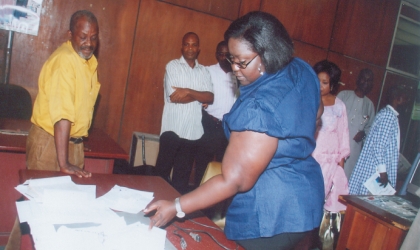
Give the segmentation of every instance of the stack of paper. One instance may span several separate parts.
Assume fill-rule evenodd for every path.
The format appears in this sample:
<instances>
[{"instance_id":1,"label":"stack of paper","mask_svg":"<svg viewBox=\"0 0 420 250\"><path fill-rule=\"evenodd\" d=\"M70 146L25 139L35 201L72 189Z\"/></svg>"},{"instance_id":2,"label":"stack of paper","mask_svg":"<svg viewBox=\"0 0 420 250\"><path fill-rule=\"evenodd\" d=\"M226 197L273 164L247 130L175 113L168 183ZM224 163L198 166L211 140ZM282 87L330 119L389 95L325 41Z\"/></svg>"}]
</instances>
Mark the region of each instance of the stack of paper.
<instances>
[{"instance_id":1,"label":"stack of paper","mask_svg":"<svg viewBox=\"0 0 420 250\"><path fill-rule=\"evenodd\" d=\"M72 182L69 176L58 177L30 180L15 188L30 200L16 203L20 222L28 222L35 245L36 250L64 249L95 250L115 250L119 249L123 250L136 249L165 249L166 231L159 228L148 229L148 220L138 220L128 225L123 214L139 214L153 198L153 193L135 190L115 185L107 194L96 199L96 185L78 185Z\"/></svg>"}]
</instances>

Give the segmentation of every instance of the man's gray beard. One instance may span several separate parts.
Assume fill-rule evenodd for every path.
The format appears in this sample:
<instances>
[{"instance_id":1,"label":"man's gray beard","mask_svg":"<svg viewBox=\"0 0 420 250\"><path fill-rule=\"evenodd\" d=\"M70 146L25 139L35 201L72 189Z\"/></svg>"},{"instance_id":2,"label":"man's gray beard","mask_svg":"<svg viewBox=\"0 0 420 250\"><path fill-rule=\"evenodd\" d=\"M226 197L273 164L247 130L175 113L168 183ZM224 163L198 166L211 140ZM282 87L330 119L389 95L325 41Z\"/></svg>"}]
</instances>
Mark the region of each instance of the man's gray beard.
<instances>
[{"instance_id":1,"label":"man's gray beard","mask_svg":"<svg viewBox=\"0 0 420 250\"><path fill-rule=\"evenodd\" d=\"M93 53L92 51L90 54L91 55L85 56L84 55L82 52L78 52L78 55L83 58L83 59L88 60L92 57Z\"/></svg>"}]
</instances>

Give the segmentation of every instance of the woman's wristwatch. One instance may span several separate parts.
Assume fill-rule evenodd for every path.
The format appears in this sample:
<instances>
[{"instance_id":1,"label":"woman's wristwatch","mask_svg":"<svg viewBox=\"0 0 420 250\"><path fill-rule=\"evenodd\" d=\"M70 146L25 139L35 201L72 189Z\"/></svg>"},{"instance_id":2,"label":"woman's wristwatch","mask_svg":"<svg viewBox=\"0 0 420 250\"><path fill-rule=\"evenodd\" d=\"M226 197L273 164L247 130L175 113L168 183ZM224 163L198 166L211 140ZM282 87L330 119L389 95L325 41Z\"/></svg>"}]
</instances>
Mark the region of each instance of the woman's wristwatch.
<instances>
[{"instance_id":1,"label":"woman's wristwatch","mask_svg":"<svg viewBox=\"0 0 420 250\"><path fill-rule=\"evenodd\" d=\"M176 216L179 218L181 218L185 217L185 213L182 211L179 200L179 197L175 199L175 207L177 212Z\"/></svg>"}]
</instances>

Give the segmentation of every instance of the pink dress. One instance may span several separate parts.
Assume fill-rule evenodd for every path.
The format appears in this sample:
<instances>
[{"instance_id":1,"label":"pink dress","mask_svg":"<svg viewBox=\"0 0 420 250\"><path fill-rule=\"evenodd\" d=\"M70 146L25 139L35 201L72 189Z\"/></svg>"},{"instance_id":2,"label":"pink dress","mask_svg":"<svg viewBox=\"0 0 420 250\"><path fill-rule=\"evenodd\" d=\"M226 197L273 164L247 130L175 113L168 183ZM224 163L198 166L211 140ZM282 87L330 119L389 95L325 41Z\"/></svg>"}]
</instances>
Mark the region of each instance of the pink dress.
<instances>
[{"instance_id":1,"label":"pink dress","mask_svg":"<svg viewBox=\"0 0 420 250\"><path fill-rule=\"evenodd\" d=\"M317 161L321 167L324 179L325 194L326 200L323 208L331 212L338 212L346 209L346 206L338 201L338 195L347 195L349 191L347 178L342 167L337 164L341 161L341 159L348 157L350 153L349 136L348 123L345 104L338 98L335 99L335 104L331 106L324 106L324 112L321 118L322 123L317 130L316 141L316 147L312 155Z\"/></svg>"}]
</instances>

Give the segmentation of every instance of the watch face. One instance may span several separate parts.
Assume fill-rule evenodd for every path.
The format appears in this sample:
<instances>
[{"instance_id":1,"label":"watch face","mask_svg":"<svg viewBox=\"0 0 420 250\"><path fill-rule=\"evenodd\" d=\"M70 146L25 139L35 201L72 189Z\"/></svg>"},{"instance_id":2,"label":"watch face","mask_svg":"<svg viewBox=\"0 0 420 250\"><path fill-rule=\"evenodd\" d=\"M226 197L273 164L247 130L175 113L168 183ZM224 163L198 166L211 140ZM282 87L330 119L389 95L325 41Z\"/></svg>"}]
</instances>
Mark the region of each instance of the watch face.
<instances>
[{"instance_id":1,"label":"watch face","mask_svg":"<svg viewBox=\"0 0 420 250\"><path fill-rule=\"evenodd\" d=\"M179 218L183 218L185 215L185 213L183 212L177 212L177 215L175 215Z\"/></svg>"}]
</instances>

